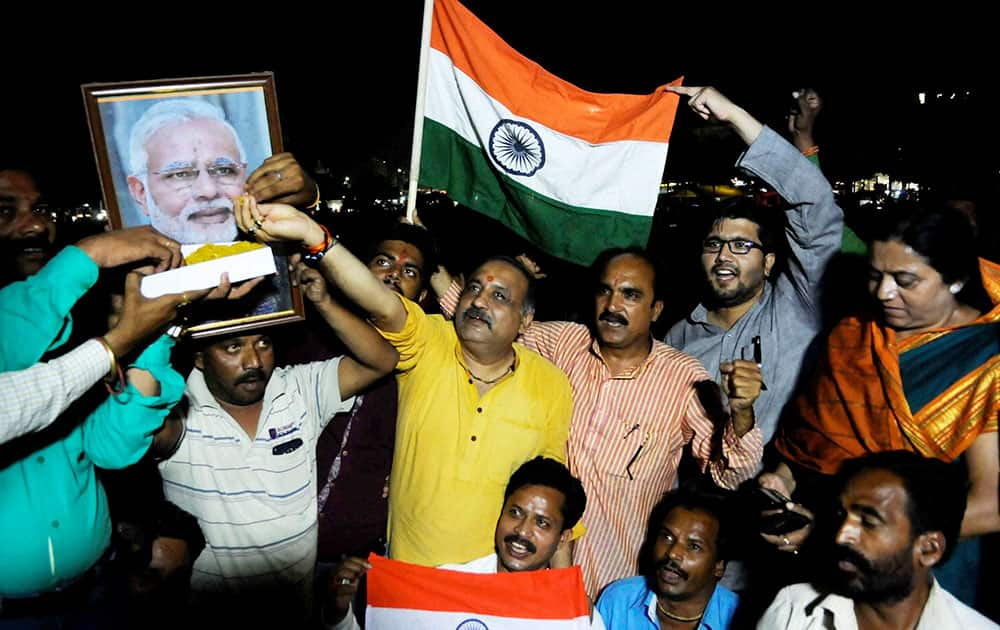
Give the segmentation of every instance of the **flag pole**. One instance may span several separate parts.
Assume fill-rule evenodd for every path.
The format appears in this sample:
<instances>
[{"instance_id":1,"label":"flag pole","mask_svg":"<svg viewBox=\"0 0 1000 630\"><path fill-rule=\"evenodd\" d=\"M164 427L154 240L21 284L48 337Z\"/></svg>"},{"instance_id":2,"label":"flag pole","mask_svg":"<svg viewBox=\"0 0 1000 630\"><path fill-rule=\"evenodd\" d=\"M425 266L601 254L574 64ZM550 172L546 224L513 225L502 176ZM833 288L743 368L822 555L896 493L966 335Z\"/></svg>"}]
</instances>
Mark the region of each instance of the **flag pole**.
<instances>
[{"instance_id":1,"label":"flag pole","mask_svg":"<svg viewBox=\"0 0 1000 630\"><path fill-rule=\"evenodd\" d=\"M410 224L414 222L417 191L421 157L423 122L426 98L427 68L429 52L434 0L425 0L419 61L417 93L414 118L414 127L406 209L406 219Z\"/></svg>"}]
</instances>

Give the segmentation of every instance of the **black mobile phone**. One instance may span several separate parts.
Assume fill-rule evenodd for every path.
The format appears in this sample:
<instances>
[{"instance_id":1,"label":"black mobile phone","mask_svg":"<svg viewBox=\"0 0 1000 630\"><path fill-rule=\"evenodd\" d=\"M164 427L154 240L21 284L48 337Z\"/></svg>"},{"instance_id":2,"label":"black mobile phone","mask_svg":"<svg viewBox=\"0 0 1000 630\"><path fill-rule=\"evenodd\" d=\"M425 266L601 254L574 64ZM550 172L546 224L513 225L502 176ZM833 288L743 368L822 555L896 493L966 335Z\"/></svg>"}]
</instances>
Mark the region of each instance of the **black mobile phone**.
<instances>
[{"instance_id":1,"label":"black mobile phone","mask_svg":"<svg viewBox=\"0 0 1000 630\"><path fill-rule=\"evenodd\" d=\"M791 500L778 492L769 488L759 486L755 489L754 496L759 508L761 511L772 510L782 510L786 509L786 505Z\"/></svg>"},{"instance_id":2,"label":"black mobile phone","mask_svg":"<svg viewBox=\"0 0 1000 630\"><path fill-rule=\"evenodd\" d=\"M803 514L784 509L779 512L761 518L760 531L767 534L777 535L781 535L804 528L811 523L811 519Z\"/></svg>"}]
</instances>

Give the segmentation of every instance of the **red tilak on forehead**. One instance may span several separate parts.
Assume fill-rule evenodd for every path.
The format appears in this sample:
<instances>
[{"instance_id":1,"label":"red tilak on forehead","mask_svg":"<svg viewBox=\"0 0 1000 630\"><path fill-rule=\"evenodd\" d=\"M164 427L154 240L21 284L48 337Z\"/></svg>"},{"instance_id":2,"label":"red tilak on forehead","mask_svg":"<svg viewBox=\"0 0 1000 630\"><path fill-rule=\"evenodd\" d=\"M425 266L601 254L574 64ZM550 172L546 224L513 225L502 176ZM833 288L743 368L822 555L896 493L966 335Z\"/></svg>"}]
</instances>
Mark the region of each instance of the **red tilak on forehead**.
<instances>
[{"instance_id":1,"label":"red tilak on forehead","mask_svg":"<svg viewBox=\"0 0 1000 630\"><path fill-rule=\"evenodd\" d=\"M621 275L616 275L613 280L613 286L617 286L622 283L622 279Z\"/></svg>"},{"instance_id":2,"label":"red tilak on forehead","mask_svg":"<svg viewBox=\"0 0 1000 630\"><path fill-rule=\"evenodd\" d=\"M493 282L494 280L494 276L492 275L487 275L486 279L488 283L489 282Z\"/></svg>"},{"instance_id":3,"label":"red tilak on forehead","mask_svg":"<svg viewBox=\"0 0 1000 630\"><path fill-rule=\"evenodd\" d=\"M407 257L405 253L400 253L397 258L397 261L400 266L404 265L407 259Z\"/></svg>"}]
</instances>

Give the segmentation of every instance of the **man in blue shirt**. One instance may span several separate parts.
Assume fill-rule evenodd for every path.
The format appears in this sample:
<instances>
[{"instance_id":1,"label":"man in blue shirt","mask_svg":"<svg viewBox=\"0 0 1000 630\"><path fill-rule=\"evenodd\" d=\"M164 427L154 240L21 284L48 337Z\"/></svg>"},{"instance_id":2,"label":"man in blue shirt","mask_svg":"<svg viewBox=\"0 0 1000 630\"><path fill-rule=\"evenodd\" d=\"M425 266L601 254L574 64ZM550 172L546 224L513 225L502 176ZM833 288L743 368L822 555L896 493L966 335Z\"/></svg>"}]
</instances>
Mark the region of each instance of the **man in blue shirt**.
<instances>
[{"instance_id":1,"label":"man in blue shirt","mask_svg":"<svg viewBox=\"0 0 1000 630\"><path fill-rule=\"evenodd\" d=\"M649 522L646 539L640 551L639 564L641 575L616 581L608 586L599 599L597 607L609 630L688 629L724 630L729 627L738 603L738 596L718 583L725 571L727 532L725 498L717 491L693 485L686 485L667 493L653 509Z\"/></svg>"}]
</instances>

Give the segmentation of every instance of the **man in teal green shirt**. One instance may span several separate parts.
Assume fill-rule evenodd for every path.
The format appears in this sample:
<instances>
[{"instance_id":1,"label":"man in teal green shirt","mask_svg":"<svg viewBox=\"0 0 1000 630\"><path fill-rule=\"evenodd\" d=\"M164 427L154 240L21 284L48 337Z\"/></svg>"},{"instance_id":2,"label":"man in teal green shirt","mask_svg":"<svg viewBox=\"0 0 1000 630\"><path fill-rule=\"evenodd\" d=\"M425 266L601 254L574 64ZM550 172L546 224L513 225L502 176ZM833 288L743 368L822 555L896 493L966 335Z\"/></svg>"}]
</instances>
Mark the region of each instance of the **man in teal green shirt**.
<instances>
[{"instance_id":1,"label":"man in teal green shirt","mask_svg":"<svg viewBox=\"0 0 1000 630\"><path fill-rule=\"evenodd\" d=\"M164 336L150 344L130 366L124 391L103 401L82 422L66 417L40 431L21 436L0 446L0 535L7 543L0 569L0 620L27 598L67 588L94 566L108 546L111 530L106 498L93 467L124 468L143 456L166 415L183 394L184 380L168 363L173 340ZM96 283L100 269L151 259L159 270L177 266L181 261L178 244L148 227L95 235L62 250L35 273L0 290L0 371L20 370L35 364L47 352L64 345L71 331L70 308ZM38 248L17 248L18 238L54 243L54 228L45 213L37 211L38 194L30 177L19 171L0 171L0 248L11 246L31 263ZM177 294L147 301L138 292L139 276L132 274L127 283L123 317L101 340L112 354L123 359L153 333L163 328L174 316L183 297Z\"/></svg>"}]
</instances>

